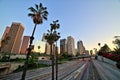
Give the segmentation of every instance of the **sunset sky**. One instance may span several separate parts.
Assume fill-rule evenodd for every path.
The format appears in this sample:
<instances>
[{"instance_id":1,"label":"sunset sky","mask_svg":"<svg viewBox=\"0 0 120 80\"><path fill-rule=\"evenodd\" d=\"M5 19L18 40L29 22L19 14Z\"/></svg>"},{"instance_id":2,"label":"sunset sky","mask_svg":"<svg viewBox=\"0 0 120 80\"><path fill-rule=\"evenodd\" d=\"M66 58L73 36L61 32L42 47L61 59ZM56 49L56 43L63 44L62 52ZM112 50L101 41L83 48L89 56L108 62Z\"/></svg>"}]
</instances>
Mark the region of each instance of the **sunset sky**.
<instances>
[{"instance_id":1,"label":"sunset sky","mask_svg":"<svg viewBox=\"0 0 120 80\"><path fill-rule=\"evenodd\" d=\"M46 6L49 13L48 18L48 20L43 22L43 24L37 26L37 28L35 34L35 40L33 40L40 44L38 40L42 40L41 39L44 32L45 34L50 27L50 22L51 24L53 20L59 20L60 26L59 32L61 33L61 39L66 38L68 37L66 36L73 36L73 37L75 40L75 46L78 40L82 40L86 49L90 50L94 48L98 48L98 43L101 43L103 46L106 42L109 46L113 46L112 43L113 39L114 41L114 36L120 36L120 0L0 0L0 39L6 27L7 26L11 26L12 22L19 22L23 24L25 28L24 35L31 35L34 25L31 18L26 15L30 12L28 9L31 6L35 7L34 6L34 4L38 4L41 2L45 8Z\"/></svg>"}]
</instances>

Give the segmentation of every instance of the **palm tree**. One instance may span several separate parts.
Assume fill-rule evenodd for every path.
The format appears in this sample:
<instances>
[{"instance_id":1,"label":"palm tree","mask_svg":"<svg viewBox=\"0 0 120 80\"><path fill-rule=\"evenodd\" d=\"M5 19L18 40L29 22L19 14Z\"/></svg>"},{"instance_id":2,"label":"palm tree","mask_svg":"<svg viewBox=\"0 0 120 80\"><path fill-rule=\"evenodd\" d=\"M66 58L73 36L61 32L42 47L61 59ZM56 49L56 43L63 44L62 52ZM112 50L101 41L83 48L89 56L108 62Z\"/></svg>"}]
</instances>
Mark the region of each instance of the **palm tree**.
<instances>
[{"instance_id":1,"label":"palm tree","mask_svg":"<svg viewBox=\"0 0 120 80\"><path fill-rule=\"evenodd\" d=\"M50 24L51 27L49 31L48 29L48 32L45 37L46 41L50 44L51 51L50 49L50 58L52 61L52 80L54 80L54 54L52 53L53 51L52 52L53 48L52 50L54 42L58 42L56 41L60 38L59 34L60 36L60 33L57 33L56 29L59 29L60 25L56 23L59 21L57 19L56 21L52 21L54 22ZM57 71L56 70L56 72L57 72ZM57 80L57 79L56 78L56 80Z\"/></svg>"},{"instance_id":2,"label":"palm tree","mask_svg":"<svg viewBox=\"0 0 120 80\"><path fill-rule=\"evenodd\" d=\"M115 47L120 48L120 39L118 38L116 38L113 42L113 44L118 45Z\"/></svg>"},{"instance_id":3,"label":"palm tree","mask_svg":"<svg viewBox=\"0 0 120 80\"><path fill-rule=\"evenodd\" d=\"M40 5L35 4L36 9L32 7L28 8L28 10L29 10L33 13L29 13L28 16L30 16L32 18L35 25L34 28L32 35L33 37L34 35L34 34L37 24L42 24L43 23L43 19L46 20L47 20L48 12L47 13L47 8L42 6L42 3L38 4Z\"/></svg>"},{"instance_id":4,"label":"palm tree","mask_svg":"<svg viewBox=\"0 0 120 80\"><path fill-rule=\"evenodd\" d=\"M58 80L58 51L57 42L60 37L60 33L58 33L57 34L56 29L59 29L60 28L60 24L56 23L59 21L57 20L53 22L55 23L50 26L54 26L53 27L55 31L55 38L56 46L55 50L56 60L56 80Z\"/></svg>"},{"instance_id":5,"label":"palm tree","mask_svg":"<svg viewBox=\"0 0 120 80\"><path fill-rule=\"evenodd\" d=\"M99 48L101 45L101 43L98 43Z\"/></svg>"},{"instance_id":6,"label":"palm tree","mask_svg":"<svg viewBox=\"0 0 120 80\"><path fill-rule=\"evenodd\" d=\"M26 61L24 67L22 78L22 80L25 80L26 72L27 69L29 56L31 52L31 46L34 39L34 35L36 27L38 24L42 24L43 22L43 20L47 20L48 12L47 13L47 8L42 6L42 3L38 4L40 5L35 4L35 8L31 7L27 9L31 11L32 12L27 15L30 16L32 18L35 25L33 30L32 35L30 38L30 42L29 47L27 50L28 50L28 52L26 56Z\"/></svg>"},{"instance_id":7,"label":"palm tree","mask_svg":"<svg viewBox=\"0 0 120 80\"><path fill-rule=\"evenodd\" d=\"M105 45L101 47L100 52L105 53L112 51L111 50L107 44L103 44Z\"/></svg>"},{"instance_id":8,"label":"palm tree","mask_svg":"<svg viewBox=\"0 0 120 80\"><path fill-rule=\"evenodd\" d=\"M51 28L50 32L48 29L48 32L45 37L45 38L50 45L50 60L52 60L52 80L54 80L54 54L52 53L53 51L53 47L54 39L53 30Z\"/></svg>"},{"instance_id":9,"label":"palm tree","mask_svg":"<svg viewBox=\"0 0 120 80\"><path fill-rule=\"evenodd\" d=\"M99 52L101 48L101 43L98 43L99 48Z\"/></svg>"}]
</instances>

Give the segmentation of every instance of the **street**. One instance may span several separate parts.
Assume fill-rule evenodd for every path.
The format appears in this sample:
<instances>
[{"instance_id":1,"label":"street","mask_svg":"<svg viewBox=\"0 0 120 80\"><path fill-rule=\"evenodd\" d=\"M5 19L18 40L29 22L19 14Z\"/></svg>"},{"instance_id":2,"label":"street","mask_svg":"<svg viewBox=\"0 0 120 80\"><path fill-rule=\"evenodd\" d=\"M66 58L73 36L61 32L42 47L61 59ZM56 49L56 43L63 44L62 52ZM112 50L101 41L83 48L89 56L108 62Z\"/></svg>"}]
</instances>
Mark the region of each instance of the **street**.
<instances>
[{"instance_id":1,"label":"street","mask_svg":"<svg viewBox=\"0 0 120 80\"><path fill-rule=\"evenodd\" d=\"M86 60L78 59L71 61L66 62L68 63L60 64L58 67L58 80L119 80L120 76L120 70L118 69L114 66L107 63L101 61L88 58L84 59ZM47 68L42 68L38 69L30 70L27 71L26 80L51 80L51 74L52 72L51 67L45 67ZM16 73L10 74L0 78L0 80L20 80L21 78L22 72L20 72Z\"/></svg>"}]
</instances>

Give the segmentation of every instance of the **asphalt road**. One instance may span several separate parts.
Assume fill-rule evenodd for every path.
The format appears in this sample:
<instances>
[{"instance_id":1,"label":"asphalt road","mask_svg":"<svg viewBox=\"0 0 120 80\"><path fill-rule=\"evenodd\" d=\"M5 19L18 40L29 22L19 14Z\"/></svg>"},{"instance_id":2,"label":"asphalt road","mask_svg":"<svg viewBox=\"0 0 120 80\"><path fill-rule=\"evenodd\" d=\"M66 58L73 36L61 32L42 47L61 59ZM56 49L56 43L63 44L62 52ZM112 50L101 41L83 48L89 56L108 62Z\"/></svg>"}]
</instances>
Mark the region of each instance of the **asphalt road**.
<instances>
[{"instance_id":1,"label":"asphalt road","mask_svg":"<svg viewBox=\"0 0 120 80\"><path fill-rule=\"evenodd\" d=\"M103 61L93 60L93 62L96 68L102 79L103 80L120 80L120 69L119 69L115 66L108 63L102 62Z\"/></svg>"},{"instance_id":2,"label":"asphalt road","mask_svg":"<svg viewBox=\"0 0 120 80\"><path fill-rule=\"evenodd\" d=\"M76 79L79 80L102 80L100 76L99 75L99 74L96 69L94 65L93 66L93 61L91 59L86 65L84 69L81 73L81 75Z\"/></svg>"},{"instance_id":3,"label":"asphalt road","mask_svg":"<svg viewBox=\"0 0 120 80\"><path fill-rule=\"evenodd\" d=\"M28 70L26 76L26 80L37 80L35 79L42 80L51 80L51 70L52 72L51 67L46 67L48 68L43 68L31 70ZM75 61L70 61L66 63L59 65L58 67L59 71L58 69L59 75L58 73L59 79L60 79L67 75L71 73L78 68L79 65L80 67L80 64L83 65L81 64L85 62L81 62L81 60L73 60ZM22 75L22 72L20 72L16 73L10 74L0 78L0 80L20 80Z\"/></svg>"},{"instance_id":4,"label":"asphalt road","mask_svg":"<svg viewBox=\"0 0 120 80\"><path fill-rule=\"evenodd\" d=\"M84 61L79 59L78 60L70 61L69 61L66 63L62 64L58 66L58 80L119 80L120 78L120 69L119 69L114 66L107 63L96 60L85 59ZM47 68L42 68L38 69L30 70L27 71L26 80L51 80L51 74L52 72L51 67L45 67ZM22 75L22 72L20 72L16 73L10 74L0 78L0 80L20 80Z\"/></svg>"}]
</instances>

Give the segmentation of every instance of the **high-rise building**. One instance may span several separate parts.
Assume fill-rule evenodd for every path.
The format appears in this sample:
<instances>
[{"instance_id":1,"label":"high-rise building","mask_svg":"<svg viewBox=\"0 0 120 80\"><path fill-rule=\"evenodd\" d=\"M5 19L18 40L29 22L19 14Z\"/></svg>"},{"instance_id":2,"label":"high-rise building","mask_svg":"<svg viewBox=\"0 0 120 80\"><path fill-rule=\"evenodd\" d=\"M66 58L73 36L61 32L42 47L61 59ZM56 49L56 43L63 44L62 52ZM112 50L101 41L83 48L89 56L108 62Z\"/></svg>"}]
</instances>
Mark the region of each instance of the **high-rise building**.
<instances>
[{"instance_id":1,"label":"high-rise building","mask_svg":"<svg viewBox=\"0 0 120 80\"><path fill-rule=\"evenodd\" d=\"M82 41L79 40L77 43L77 47L78 51L77 49L78 52L76 52L80 55L84 53L85 53L85 48Z\"/></svg>"},{"instance_id":2,"label":"high-rise building","mask_svg":"<svg viewBox=\"0 0 120 80\"><path fill-rule=\"evenodd\" d=\"M1 41L5 39L5 38L8 34L10 29L11 28L7 26L2 36Z\"/></svg>"},{"instance_id":3,"label":"high-rise building","mask_svg":"<svg viewBox=\"0 0 120 80\"><path fill-rule=\"evenodd\" d=\"M70 37L67 37L67 50L69 55L76 55L75 50L74 38L72 36L68 36Z\"/></svg>"},{"instance_id":4,"label":"high-rise building","mask_svg":"<svg viewBox=\"0 0 120 80\"><path fill-rule=\"evenodd\" d=\"M1 39L0 41L0 50L1 48Z\"/></svg>"},{"instance_id":5,"label":"high-rise building","mask_svg":"<svg viewBox=\"0 0 120 80\"><path fill-rule=\"evenodd\" d=\"M50 44L46 42L45 47L45 52L46 54L50 54Z\"/></svg>"},{"instance_id":6,"label":"high-rise building","mask_svg":"<svg viewBox=\"0 0 120 80\"><path fill-rule=\"evenodd\" d=\"M30 38L30 36L24 36L23 39L21 48L20 53L22 54L26 54L29 42Z\"/></svg>"},{"instance_id":7,"label":"high-rise building","mask_svg":"<svg viewBox=\"0 0 120 80\"><path fill-rule=\"evenodd\" d=\"M0 48L2 45L2 43L6 41L7 43L7 39L4 38L7 36L10 29L11 28L7 26L4 32L0 41Z\"/></svg>"},{"instance_id":8,"label":"high-rise building","mask_svg":"<svg viewBox=\"0 0 120 80\"><path fill-rule=\"evenodd\" d=\"M42 41L46 42L45 35L46 37L46 33L44 33L42 37Z\"/></svg>"},{"instance_id":9,"label":"high-rise building","mask_svg":"<svg viewBox=\"0 0 120 80\"><path fill-rule=\"evenodd\" d=\"M60 42L60 53L64 53L67 52L67 40L65 39L61 39Z\"/></svg>"},{"instance_id":10,"label":"high-rise building","mask_svg":"<svg viewBox=\"0 0 120 80\"><path fill-rule=\"evenodd\" d=\"M89 50L85 50L85 54L88 55L89 55Z\"/></svg>"},{"instance_id":11,"label":"high-rise building","mask_svg":"<svg viewBox=\"0 0 120 80\"><path fill-rule=\"evenodd\" d=\"M5 52L16 53L20 53L20 49L21 41L24 29L23 25L21 23L17 23L13 22L10 29L8 33L5 37L6 38L4 39L9 38L9 41L8 39L6 44L4 43L1 48L1 52Z\"/></svg>"}]
</instances>

